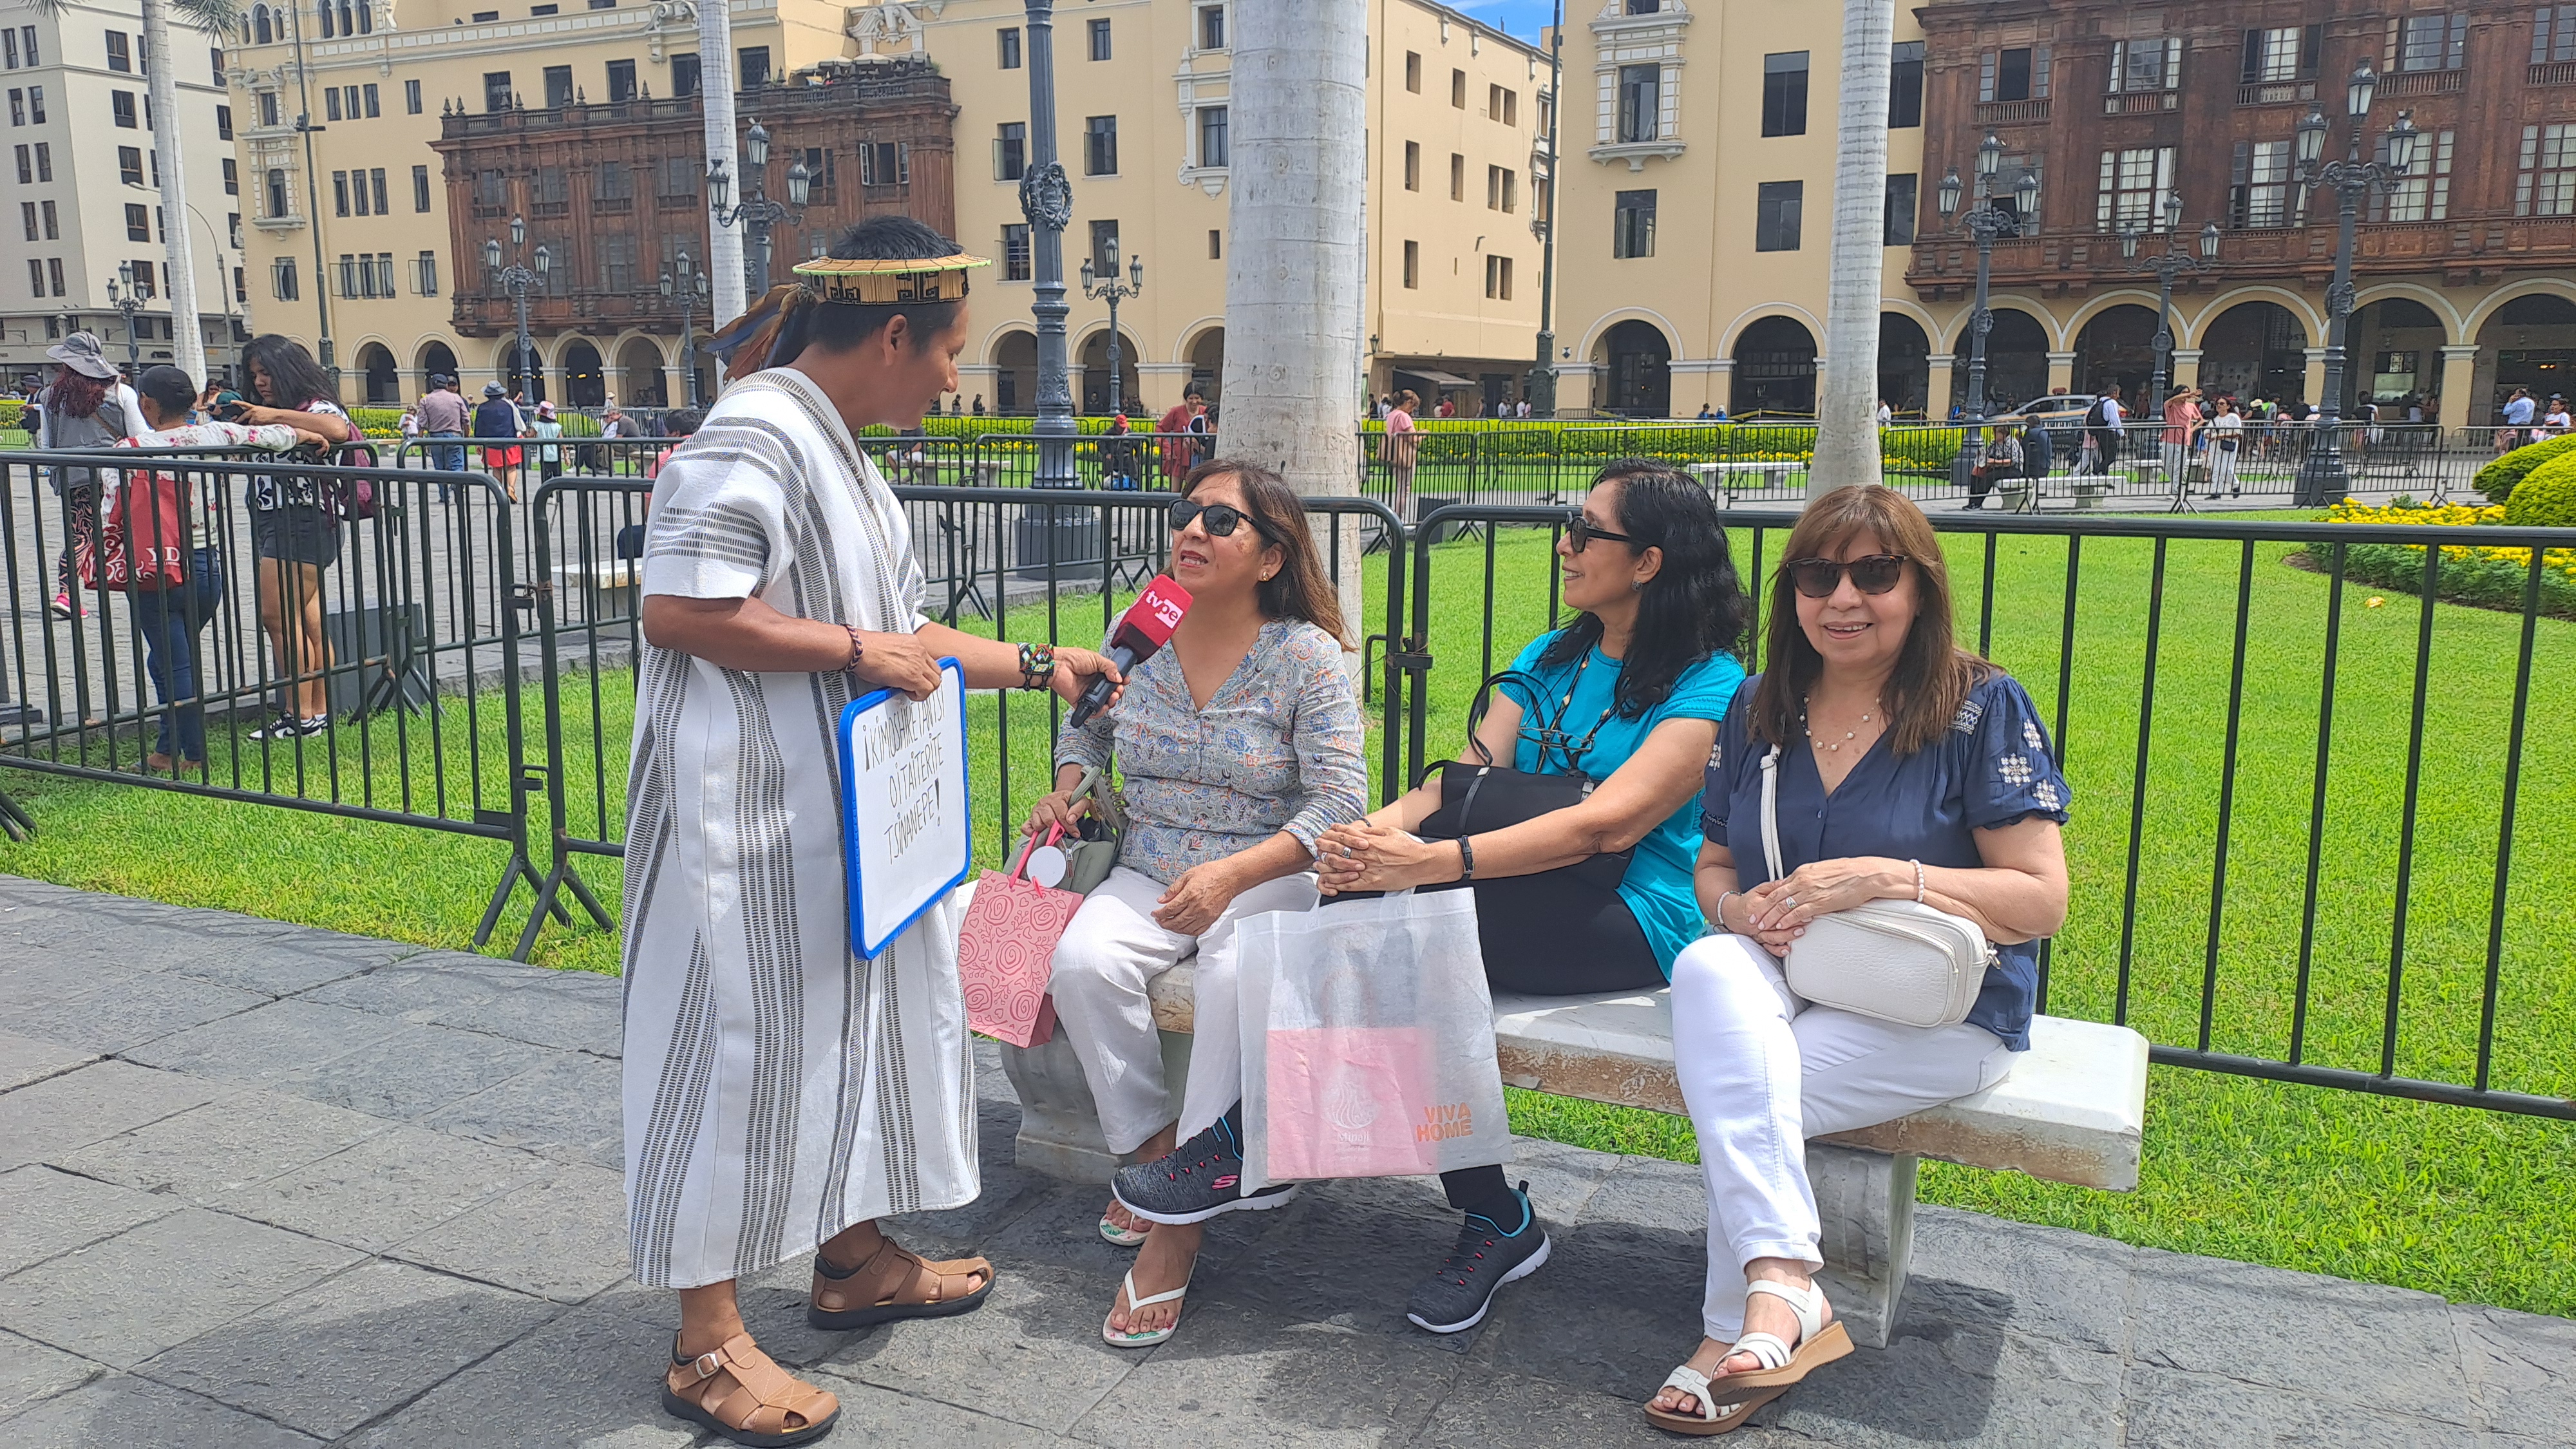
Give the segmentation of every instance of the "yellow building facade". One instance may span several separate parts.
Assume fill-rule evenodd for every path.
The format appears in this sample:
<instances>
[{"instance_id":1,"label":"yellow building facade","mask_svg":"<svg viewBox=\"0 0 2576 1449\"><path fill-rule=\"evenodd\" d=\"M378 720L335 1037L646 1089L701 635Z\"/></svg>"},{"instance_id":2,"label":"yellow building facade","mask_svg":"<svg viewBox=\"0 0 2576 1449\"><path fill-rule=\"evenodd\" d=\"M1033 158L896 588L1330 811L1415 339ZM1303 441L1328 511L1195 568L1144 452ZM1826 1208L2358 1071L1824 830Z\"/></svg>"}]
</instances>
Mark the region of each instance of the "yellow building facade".
<instances>
[{"instance_id":1,"label":"yellow building facade","mask_svg":"<svg viewBox=\"0 0 2576 1449\"><path fill-rule=\"evenodd\" d=\"M460 255L436 142L445 111L554 106L568 85L581 100L681 96L721 78L744 86L825 66L926 55L948 81L955 108L955 225L961 242L998 263L976 296L976 338L961 361L961 396L997 413L1029 412L1036 396L1029 251L1016 182L1028 159L1028 47L1023 8L1010 0L886 0L852 6L757 0L731 7L733 55L720 65L700 59L695 9L685 0L568 0L476 10L483 0L311 0L302 7L253 6L246 35L227 51L243 187L251 325L318 344L328 335L349 402L413 398L432 371L457 371L469 391L511 375L511 337L462 337L453 322L453 288L483 283L481 255ZM1539 280L1533 164L1548 104L1541 52L1443 8L1416 0L1370 0L1369 102L1368 271L1362 295L1373 394L1403 386L1453 396L1462 414L1519 396L1535 345ZM1232 0L1097 0L1057 7L1058 152L1074 187L1074 221L1064 237L1076 399L1090 413L1111 405L1108 306L1080 295L1081 261L1145 263L1143 292L1120 304L1117 402L1130 413L1164 411L1194 382L1216 394L1223 370ZM633 398L623 374L680 367L678 329L554 330L535 339L553 396L578 396L573 369L601 367L589 390ZM669 259L646 250L635 274L648 287ZM758 96L737 90L737 111L756 117ZM692 133L672 137L674 151L700 152Z\"/></svg>"}]
</instances>

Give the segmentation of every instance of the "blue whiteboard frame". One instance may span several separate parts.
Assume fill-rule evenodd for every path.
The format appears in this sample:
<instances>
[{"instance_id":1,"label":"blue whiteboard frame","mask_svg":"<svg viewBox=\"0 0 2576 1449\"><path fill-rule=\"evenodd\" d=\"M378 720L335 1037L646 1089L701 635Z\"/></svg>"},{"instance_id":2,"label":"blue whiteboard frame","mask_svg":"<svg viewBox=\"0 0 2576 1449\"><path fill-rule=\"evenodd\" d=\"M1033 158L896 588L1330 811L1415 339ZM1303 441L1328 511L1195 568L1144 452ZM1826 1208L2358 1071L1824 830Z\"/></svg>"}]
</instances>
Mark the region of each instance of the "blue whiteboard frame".
<instances>
[{"instance_id":1,"label":"blue whiteboard frame","mask_svg":"<svg viewBox=\"0 0 2576 1449\"><path fill-rule=\"evenodd\" d=\"M941 689L955 688L959 701L956 779L961 799L967 801L966 848L955 875L934 896L885 933L873 949L869 949L859 855L855 847L858 810L855 761L850 750L854 717L895 696L896 691L881 688L853 700L842 712L834 739L840 769L846 882L851 950L870 961L967 879L973 865L972 810L968 784L964 717L965 687L961 663L955 657L942 657L938 663L944 677ZM953 686L944 676L954 674Z\"/></svg>"}]
</instances>

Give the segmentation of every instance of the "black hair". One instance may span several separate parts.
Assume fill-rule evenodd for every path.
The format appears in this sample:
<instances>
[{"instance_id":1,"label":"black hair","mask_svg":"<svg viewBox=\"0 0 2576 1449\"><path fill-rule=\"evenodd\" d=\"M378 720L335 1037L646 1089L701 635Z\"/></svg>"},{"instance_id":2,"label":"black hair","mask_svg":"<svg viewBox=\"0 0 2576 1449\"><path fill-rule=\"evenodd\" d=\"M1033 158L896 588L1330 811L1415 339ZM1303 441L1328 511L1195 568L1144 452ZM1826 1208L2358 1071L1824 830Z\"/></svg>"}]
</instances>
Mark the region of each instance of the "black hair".
<instances>
[{"instance_id":1,"label":"black hair","mask_svg":"<svg viewBox=\"0 0 2576 1449\"><path fill-rule=\"evenodd\" d=\"M182 418L190 410L197 396L197 391L190 377L180 368L170 365L156 365L143 371L133 384L138 395L157 404L167 416Z\"/></svg>"},{"instance_id":2,"label":"black hair","mask_svg":"<svg viewBox=\"0 0 2576 1449\"><path fill-rule=\"evenodd\" d=\"M243 348L242 370L246 393L258 392L254 369L265 371L272 387L256 399L267 406L293 411L306 411L314 400L335 400L336 391L329 376L302 344L278 333L258 335Z\"/></svg>"},{"instance_id":3,"label":"black hair","mask_svg":"<svg viewBox=\"0 0 2576 1449\"><path fill-rule=\"evenodd\" d=\"M1709 491L1665 461L1631 458L1612 462L1597 474L1592 486L1615 481L1621 484L1617 500L1618 530L1630 536L1632 549L1660 548L1663 565L1640 593L1638 613L1616 687L1614 705L1621 718L1638 719L1666 700L1685 671L1717 654L1737 652L1746 632L1751 610ZM1539 660L1543 667L1558 667L1581 659L1600 641L1604 626L1588 611L1558 633Z\"/></svg>"},{"instance_id":4,"label":"black hair","mask_svg":"<svg viewBox=\"0 0 2576 1449\"><path fill-rule=\"evenodd\" d=\"M879 333L899 317L905 318L915 351L952 325L960 306L956 301L854 305L840 304L798 306L789 313L767 358L767 365L789 364L809 345L826 352L845 352ZM828 257L847 260L932 260L957 254L959 244L911 217L889 215L869 219L847 229L827 251Z\"/></svg>"},{"instance_id":5,"label":"black hair","mask_svg":"<svg viewBox=\"0 0 2576 1449\"><path fill-rule=\"evenodd\" d=\"M703 413L696 409L677 409L664 415L663 421L667 437L686 437L692 435L703 425Z\"/></svg>"}]
</instances>

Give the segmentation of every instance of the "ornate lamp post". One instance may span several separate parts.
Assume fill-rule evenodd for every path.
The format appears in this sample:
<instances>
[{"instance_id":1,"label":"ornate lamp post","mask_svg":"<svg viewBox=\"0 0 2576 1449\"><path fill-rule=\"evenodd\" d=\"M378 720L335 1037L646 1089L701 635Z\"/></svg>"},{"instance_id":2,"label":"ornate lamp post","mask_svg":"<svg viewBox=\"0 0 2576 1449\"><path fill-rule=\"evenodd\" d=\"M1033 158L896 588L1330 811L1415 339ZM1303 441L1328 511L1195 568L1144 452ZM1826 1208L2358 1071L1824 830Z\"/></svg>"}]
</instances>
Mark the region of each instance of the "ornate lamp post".
<instances>
[{"instance_id":1,"label":"ornate lamp post","mask_svg":"<svg viewBox=\"0 0 2576 1449\"><path fill-rule=\"evenodd\" d=\"M528 294L543 287L551 269L552 255L549 247L541 243L535 250L532 268L515 262L504 268L502 247L497 239L487 239L485 250L486 266L511 294L515 303L517 376L522 386L531 386L542 398L542 381L531 382L532 343L528 318ZM524 246L526 230L523 216L514 215L509 227L513 252Z\"/></svg>"},{"instance_id":2,"label":"ornate lamp post","mask_svg":"<svg viewBox=\"0 0 2576 1449\"><path fill-rule=\"evenodd\" d=\"M1555 418L1557 407L1556 343L1552 325L1555 258L1556 163L1558 158L1558 117L1563 95L1562 39L1564 23L1564 0L1556 0L1550 34L1550 67L1548 129L1540 141L1544 149L1547 193L1545 205L1536 209L1530 226L1542 244L1540 309L1536 345L1536 362L1525 390L1534 418Z\"/></svg>"},{"instance_id":3,"label":"ornate lamp post","mask_svg":"<svg viewBox=\"0 0 2576 1449\"><path fill-rule=\"evenodd\" d=\"M1105 300L1108 306L1110 327L1107 356L1109 375L1109 409L1112 414L1123 412L1121 343L1117 320L1120 301L1141 294L1143 267L1140 256L1129 263L1129 282L1122 284L1118 278L1118 242L1113 234L1106 243L1107 276L1096 281L1094 263L1086 257L1079 269L1083 293L1088 300Z\"/></svg>"},{"instance_id":4,"label":"ornate lamp post","mask_svg":"<svg viewBox=\"0 0 2576 1449\"><path fill-rule=\"evenodd\" d=\"M751 245L752 293L765 294L770 286L772 228L781 223L801 227L810 193L811 174L800 158L788 170L788 202L781 203L765 196L765 179L770 147L770 134L755 119L746 138L744 159L747 172L747 193L740 205L728 206L732 183L721 160L711 161L707 178L713 218L718 226L743 225Z\"/></svg>"},{"instance_id":5,"label":"ornate lamp post","mask_svg":"<svg viewBox=\"0 0 2576 1449\"><path fill-rule=\"evenodd\" d=\"M1956 480L1963 484L1984 448L1986 344L1994 322L1989 304L1990 254L1997 239L2018 234L2022 221L2037 205L2040 182L2035 172L2025 167L2014 183L2015 212L1996 207L1995 185L2004 148L1998 136L1990 132L1979 146L1975 164L1974 205L1961 212L1964 185L1955 167L1948 170L1937 191L1937 208L1946 223L1969 234L1977 249L1975 299L1970 318L1970 365L1961 448L1953 469Z\"/></svg>"},{"instance_id":6,"label":"ornate lamp post","mask_svg":"<svg viewBox=\"0 0 2576 1449\"><path fill-rule=\"evenodd\" d=\"M665 300L677 297L683 306L683 325L679 355L687 380L685 395L689 407L701 407L697 371L694 360L693 315L695 306L710 295L710 283L705 274L695 269L690 254L683 249L676 256L674 269L665 269L659 276L659 289Z\"/></svg>"},{"instance_id":7,"label":"ornate lamp post","mask_svg":"<svg viewBox=\"0 0 2576 1449\"><path fill-rule=\"evenodd\" d=\"M2348 478L2342 454L2339 423L2349 324L2355 288L2351 277L2357 215L2361 201L2374 192L2391 192L2410 170L2419 138L2409 112L2401 111L2384 140L2385 159L2362 160L2362 134L2378 79L2366 62L2355 67L2347 87L2348 153L2344 160L2327 161L2323 158L2329 125L2318 105L2297 126L2298 183L2309 189L2331 191L2337 199L2339 232L2332 283L2327 294L2329 325L2323 394L2316 418L2318 436L2299 470L2298 502L2301 507L2322 507L2343 494Z\"/></svg>"},{"instance_id":8,"label":"ornate lamp post","mask_svg":"<svg viewBox=\"0 0 2576 1449\"><path fill-rule=\"evenodd\" d=\"M1072 189L1057 156L1052 33L1053 0L1025 0L1026 56L1030 95L1029 162L1020 182L1020 206L1031 229L1034 269L1032 315L1036 325L1038 377L1034 434L1039 449L1035 485L1050 488L1078 487L1073 464L1073 442L1076 432L1067 366L1065 281L1062 263L1062 233L1071 220Z\"/></svg>"},{"instance_id":9,"label":"ornate lamp post","mask_svg":"<svg viewBox=\"0 0 2576 1449\"><path fill-rule=\"evenodd\" d=\"M123 315L130 373L139 367L139 354L134 319L144 300L134 285L132 263L120 263L116 273L107 280L106 288L110 303Z\"/></svg>"},{"instance_id":10,"label":"ornate lamp post","mask_svg":"<svg viewBox=\"0 0 2576 1449\"><path fill-rule=\"evenodd\" d=\"M2141 230L2133 225L2121 230L2121 250L2132 272L2151 273L2159 278L2158 328L2153 338L2155 364L2146 405L2161 410L2166 396L2174 338L2170 328L2170 299L2175 282L2183 275L2211 268L2216 261L2222 237L2216 221L2206 223L2198 235L2197 251L2187 250L2180 244L2178 234L2184 203L2177 193L2167 192L2162 207L2167 246L2163 254L2140 257ZM2172 479L2178 504L2184 496L2181 478Z\"/></svg>"}]
</instances>

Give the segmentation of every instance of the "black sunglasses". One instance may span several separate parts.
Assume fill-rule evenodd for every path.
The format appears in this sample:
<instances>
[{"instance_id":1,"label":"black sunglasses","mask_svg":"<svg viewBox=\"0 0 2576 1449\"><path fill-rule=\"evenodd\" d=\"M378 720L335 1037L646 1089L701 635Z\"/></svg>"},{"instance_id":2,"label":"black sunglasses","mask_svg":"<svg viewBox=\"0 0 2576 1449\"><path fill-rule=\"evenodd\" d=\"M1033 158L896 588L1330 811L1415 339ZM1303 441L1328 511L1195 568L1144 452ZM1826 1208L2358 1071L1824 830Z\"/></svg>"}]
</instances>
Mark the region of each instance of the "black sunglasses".
<instances>
[{"instance_id":1,"label":"black sunglasses","mask_svg":"<svg viewBox=\"0 0 2576 1449\"><path fill-rule=\"evenodd\" d=\"M1587 518L1578 513L1568 526L1567 537L1571 552L1582 554L1593 540L1604 540L1634 546L1634 540L1628 535L1602 528L1589 522Z\"/></svg>"},{"instance_id":2,"label":"black sunglasses","mask_svg":"<svg viewBox=\"0 0 2576 1449\"><path fill-rule=\"evenodd\" d=\"M1256 533L1266 539L1268 535L1258 520L1226 503L1204 504L1187 498L1175 501L1169 512L1169 526L1175 534L1186 529L1193 520L1201 522L1206 532L1213 537L1230 537L1241 523L1250 523Z\"/></svg>"},{"instance_id":3,"label":"black sunglasses","mask_svg":"<svg viewBox=\"0 0 2576 1449\"><path fill-rule=\"evenodd\" d=\"M1791 561L1785 567L1797 591L1810 598L1823 599L1833 595L1847 571L1855 588L1864 595L1882 595L1891 591L1902 578L1906 559L1903 555L1883 553L1865 556L1846 563L1826 558L1810 558Z\"/></svg>"}]
</instances>

